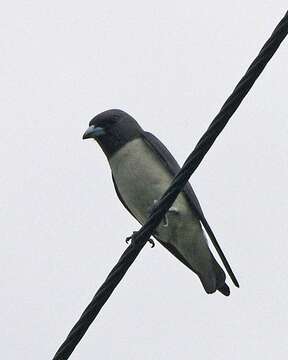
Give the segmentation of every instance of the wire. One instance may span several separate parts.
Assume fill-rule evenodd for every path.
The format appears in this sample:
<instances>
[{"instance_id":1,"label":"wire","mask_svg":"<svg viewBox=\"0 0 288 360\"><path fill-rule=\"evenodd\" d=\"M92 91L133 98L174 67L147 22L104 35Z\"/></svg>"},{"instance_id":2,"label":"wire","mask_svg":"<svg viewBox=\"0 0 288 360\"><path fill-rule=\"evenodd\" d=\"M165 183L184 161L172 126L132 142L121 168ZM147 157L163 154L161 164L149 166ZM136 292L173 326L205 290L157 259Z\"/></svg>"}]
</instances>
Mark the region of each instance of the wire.
<instances>
[{"instance_id":1,"label":"wire","mask_svg":"<svg viewBox=\"0 0 288 360\"><path fill-rule=\"evenodd\" d=\"M54 356L53 360L67 360L99 312L136 258L172 204L200 163L243 100L253 85L288 33L288 10L285 15L248 69L246 73L237 85L233 92L224 104L220 111L185 162L182 168L176 176L173 181L160 200L147 221L138 232L134 233L130 244L95 295L92 300L68 335L66 339ZM234 275L230 267L228 271L233 280ZM220 256L224 264L226 260L223 253ZM219 246L215 238L216 243L215 247ZM235 277L234 283L238 284Z\"/></svg>"}]
</instances>

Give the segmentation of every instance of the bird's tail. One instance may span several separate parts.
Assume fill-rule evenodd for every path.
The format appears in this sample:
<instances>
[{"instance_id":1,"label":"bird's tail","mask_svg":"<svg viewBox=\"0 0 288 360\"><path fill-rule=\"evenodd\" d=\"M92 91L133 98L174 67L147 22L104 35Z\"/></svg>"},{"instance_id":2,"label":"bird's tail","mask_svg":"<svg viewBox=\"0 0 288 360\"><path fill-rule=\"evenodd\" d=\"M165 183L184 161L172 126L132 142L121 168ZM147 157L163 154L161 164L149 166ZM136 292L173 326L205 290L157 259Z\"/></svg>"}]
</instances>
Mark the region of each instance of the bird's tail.
<instances>
[{"instance_id":1,"label":"bird's tail","mask_svg":"<svg viewBox=\"0 0 288 360\"><path fill-rule=\"evenodd\" d=\"M216 279L216 289L224 295L227 296L231 295L230 294L230 290L229 286L225 283L226 277L225 273L214 257L213 258L213 265L215 273Z\"/></svg>"},{"instance_id":2,"label":"bird's tail","mask_svg":"<svg viewBox=\"0 0 288 360\"><path fill-rule=\"evenodd\" d=\"M206 271L202 271L201 273L198 273L198 275L206 292L209 294L211 294L218 290L218 291L222 293L223 295L228 296L230 295L230 291L229 286L225 283L226 278L226 274L225 273L214 257L212 253L211 254L210 261L210 265L208 269L206 266Z\"/></svg>"},{"instance_id":3,"label":"bird's tail","mask_svg":"<svg viewBox=\"0 0 288 360\"><path fill-rule=\"evenodd\" d=\"M223 294L223 295L228 296L230 295L230 289L229 287L225 282L224 285L223 285L217 289L217 290Z\"/></svg>"}]
</instances>

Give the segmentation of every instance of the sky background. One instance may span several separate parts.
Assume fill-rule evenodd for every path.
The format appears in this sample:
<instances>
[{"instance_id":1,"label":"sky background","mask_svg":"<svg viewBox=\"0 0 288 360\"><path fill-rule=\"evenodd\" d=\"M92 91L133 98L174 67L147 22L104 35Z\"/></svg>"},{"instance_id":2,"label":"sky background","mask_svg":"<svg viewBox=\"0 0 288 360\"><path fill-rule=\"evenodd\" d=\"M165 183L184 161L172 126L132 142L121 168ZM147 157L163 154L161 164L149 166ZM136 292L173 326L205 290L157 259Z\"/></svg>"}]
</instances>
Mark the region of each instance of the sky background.
<instances>
[{"instance_id":1,"label":"sky background","mask_svg":"<svg viewBox=\"0 0 288 360\"><path fill-rule=\"evenodd\" d=\"M140 227L119 202L114 191L107 161L97 144L81 139L90 119L99 112L111 108L121 108L135 117L142 127L158 136L182 164L275 27L287 10L287 0L217 1L138 2L134 1L12 1L2 4L0 34L1 118L0 122L1 208L0 280L1 284L1 357L12 359L51 359L65 337L127 246L123 240ZM227 298L219 294L207 295L196 276L161 246L145 247L73 354L70 359L212 359L283 359L287 357L288 237L288 166L288 106L287 102L288 58L287 38L191 179L205 214L240 282L240 290L231 285L231 296Z\"/></svg>"}]
</instances>

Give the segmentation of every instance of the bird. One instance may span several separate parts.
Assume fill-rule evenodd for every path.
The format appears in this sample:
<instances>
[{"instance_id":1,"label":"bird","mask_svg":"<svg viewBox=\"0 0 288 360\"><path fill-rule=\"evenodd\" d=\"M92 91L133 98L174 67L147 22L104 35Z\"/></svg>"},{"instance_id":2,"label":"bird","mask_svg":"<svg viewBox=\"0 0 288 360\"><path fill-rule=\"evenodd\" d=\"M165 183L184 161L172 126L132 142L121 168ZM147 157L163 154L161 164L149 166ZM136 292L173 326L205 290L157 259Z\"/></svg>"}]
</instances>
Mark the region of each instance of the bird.
<instances>
[{"instance_id":1,"label":"bird","mask_svg":"<svg viewBox=\"0 0 288 360\"><path fill-rule=\"evenodd\" d=\"M172 180L181 168L174 157L162 142L150 132L145 131L131 115L119 109L111 109L100 113L90 120L88 128L83 135L83 139L94 139L99 144L107 159L112 173L112 179L117 196L123 205L134 218L142 225L146 222L157 203L170 184ZM230 289L226 282L226 274L215 258L209 247L207 238L204 229L215 247L227 271L235 286L240 287L238 282L204 215L199 202L189 181L178 196L153 234L154 238L179 260L197 275L201 282L207 294L211 294L217 291L226 296L230 296Z\"/></svg>"}]
</instances>

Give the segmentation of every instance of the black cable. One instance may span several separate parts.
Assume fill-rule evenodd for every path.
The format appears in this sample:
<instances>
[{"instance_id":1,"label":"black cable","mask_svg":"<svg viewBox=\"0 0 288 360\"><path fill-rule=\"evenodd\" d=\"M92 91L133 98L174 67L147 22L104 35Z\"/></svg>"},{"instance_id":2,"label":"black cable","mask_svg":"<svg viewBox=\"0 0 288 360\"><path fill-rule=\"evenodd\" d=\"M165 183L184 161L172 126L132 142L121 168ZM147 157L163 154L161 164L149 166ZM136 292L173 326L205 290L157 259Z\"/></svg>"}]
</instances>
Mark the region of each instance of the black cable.
<instances>
[{"instance_id":1,"label":"black cable","mask_svg":"<svg viewBox=\"0 0 288 360\"><path fill-rule=\"evenodd\" d=\"M288 12L287 12L263 47L260 52L223 106L220 111L185 162L182 168L160 200L145 225L136 233L133 236L132 242L124 252L116 265L112 270L103 284L99 289L92 300L68 335L66 339L54 356L53 360L67 360L99 312L127 271L138 255L141 250L160 222L200 163L240 104L284 39L288 32ZM219 246L216 239L211 239L216 247L219 251ZM225 266L227 262L223 254L219 253ZM233 282L237 281L230 268L228 268L234 278Z\"/></svg>"}]
</instances>

